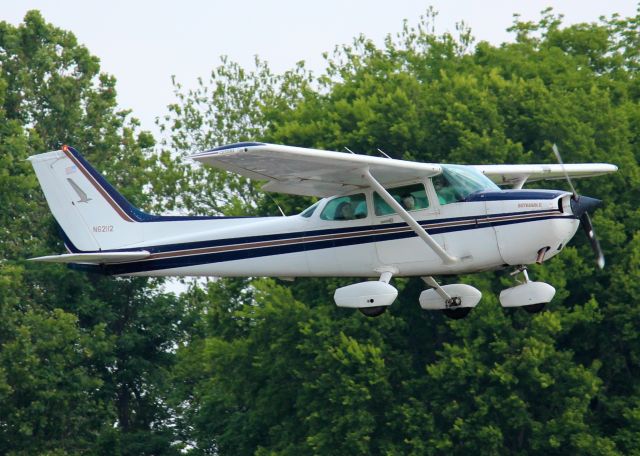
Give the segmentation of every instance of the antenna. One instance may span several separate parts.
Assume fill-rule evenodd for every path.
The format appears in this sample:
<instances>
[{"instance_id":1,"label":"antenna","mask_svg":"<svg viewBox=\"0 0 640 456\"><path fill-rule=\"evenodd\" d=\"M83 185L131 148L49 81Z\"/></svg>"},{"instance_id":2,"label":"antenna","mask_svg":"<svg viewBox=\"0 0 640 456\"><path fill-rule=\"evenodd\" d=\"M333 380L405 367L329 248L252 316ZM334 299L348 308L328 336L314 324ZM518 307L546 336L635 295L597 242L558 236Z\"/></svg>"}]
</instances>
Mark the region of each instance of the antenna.
<instances>
[{"instance_id":1,"label":"antenna","mask_svg":"<svg viewBox=\"0 0 640 456\"><path fill-rule=\"evenodd\" d=\"M287 217L286 216L284 212L280 206L274 198L268 193L265 194L272 200L272 201L276 206L283 217Z\"/></svg>"},{"instance_id":2,"label":"antenna","mask_svg":"<svg viewBox=\"0 0 640 456\"><path fill-rule=\"evenodd\" d=\"M346 146L344 147L349 153L354 154L355 154L354 152L347 147Z\"/></svg>"},{"instance_id":3,"label":"antenna","mask_svg":"<svg viewBox=\"0 0 640 456\"><path fill-rule=\"evenodd\" d=\"M391 157L382 150L379 148L377 148L378 152L379 152L385 157L389 159L391 159Z\"/></svg>"}]
</instances>

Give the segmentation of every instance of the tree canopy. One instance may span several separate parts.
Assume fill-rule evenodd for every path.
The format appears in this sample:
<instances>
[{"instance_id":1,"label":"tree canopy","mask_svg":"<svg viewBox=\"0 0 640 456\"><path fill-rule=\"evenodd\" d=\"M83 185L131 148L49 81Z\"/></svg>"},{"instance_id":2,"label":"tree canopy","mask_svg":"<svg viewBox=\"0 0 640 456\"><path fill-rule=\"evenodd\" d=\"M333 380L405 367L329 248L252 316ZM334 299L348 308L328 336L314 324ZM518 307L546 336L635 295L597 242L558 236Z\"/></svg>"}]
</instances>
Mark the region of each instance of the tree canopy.
<instances>
[{"instance_id":1,"label":"tree canopy","mask_svg":"<svg viewBox=\"0 0 640 456\"><path fill-rule=\"evenodd\" d=\"M99 61L68 32L47 23L37 11L29 12L20 26L0 23L0 194L4 208L0 216L0 452L4 454L224 454L245 455L344 454L640 454L640 284L640 167L640 16L603 18L594 23L567 25L549 9L535 22L513 21L514 40L497 46L475 41L471 31L461 25L457 35L434 33L432 9L413 26L408 22L380 46L361 36L327 54L327 71L315 76L301 64L282 74L274 74L263 60L248 70L225 58L195 89L187 90L175 81L175 101L159 119L162 139L142 130L129 111L117 111L115 77L100 72ZM486 273L449 279L471 284L483 291L483 300L467 319L455 321L419 309L418 296L425 286L416 279L395 279L401 295L386 314L374 320L332 304L332 290L351 281L340 279L303 279L287 285L267 278L194 282L181 296L168 292L161 280L87 275L57 266L27 263L26 258L61 250L55 227L26 156L72 143L129 198L146 209L234 215L275 213L274 198L290 214L310 204L307 198L263 194L258 184L208 168L193 168L179 157L220 143L253 140L373 154L378 147L395 158L448 163L552 163L551 144L558 143L566 162L611 162L621 167L616 175L575 182L579 192L603 199L606 205L594 214L594 224L608 260L605 270L597 269L587 242L579 234L560 256L530 270L535 279L550 282L558 291L548 310L536 315L501 308L496 296L513 281L506 273Z\"/></svg>"}]
</instances>

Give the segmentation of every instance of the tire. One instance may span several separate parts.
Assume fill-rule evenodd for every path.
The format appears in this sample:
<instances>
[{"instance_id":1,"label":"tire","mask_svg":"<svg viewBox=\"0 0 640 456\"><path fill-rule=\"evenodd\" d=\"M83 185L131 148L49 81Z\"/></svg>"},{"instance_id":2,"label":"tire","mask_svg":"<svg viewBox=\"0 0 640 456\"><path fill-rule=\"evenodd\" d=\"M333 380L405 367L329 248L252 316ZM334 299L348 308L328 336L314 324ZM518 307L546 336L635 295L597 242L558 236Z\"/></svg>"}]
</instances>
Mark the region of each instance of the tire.
<instances>
[{"instance_id":1,"label":"tire","mask_svg":"<svg viewBox=\"0 0 640 456\"><path fill-rule=\"evenodd\" d=\"M546 304L547 303L537 303L539 304L535 304L523 306L524 310L531 314L539 313L540 312L545 308Z\"/></svg>"},{"instance_id":2,"label":"tire","mask_svg":"<svg viewBox=\"0 0 640 456\"><path fill-rule=\"evenodd\" d=\"M456 308L444 309L441 311L445 314L444 315L451 319L458 320L464 318L469 314L472 309L471 307L462 307L460 308Z\"/></svg>"},{"instance_id":3,"label":"tire","mask_svg":"<svg viewBox=\"0 0 640 456\"><path fill-rule=\"evenodd\" d=\"M364 315L368 317L377 317L381 315L386 311L387 307L388 306L375 306L373 307L369 307L359 308L358 310Z\"/></svg>"}]
</instances>

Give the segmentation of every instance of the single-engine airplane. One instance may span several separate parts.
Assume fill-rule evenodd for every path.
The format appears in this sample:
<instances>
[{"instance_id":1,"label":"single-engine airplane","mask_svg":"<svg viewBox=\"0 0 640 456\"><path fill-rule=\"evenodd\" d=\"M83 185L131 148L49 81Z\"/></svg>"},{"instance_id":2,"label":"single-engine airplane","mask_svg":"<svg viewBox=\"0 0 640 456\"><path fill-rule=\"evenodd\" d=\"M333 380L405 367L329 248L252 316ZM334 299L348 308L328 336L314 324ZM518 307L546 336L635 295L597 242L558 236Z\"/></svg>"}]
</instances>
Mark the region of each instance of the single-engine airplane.
<instances>
[{"instance_id":1,"label":"single-engine airplane","mask_svg":"<svg viewBox=\"0 0 640 456\"><path fill-rule=\"evenodd\" d=\"M337 306L359 309L366 316L380 316L397 297L398 291L390 283L391 277L420 276L430 288L422 292L418 303L425 310L441 310L450 318L463 318L481 300L480 290L465 284L441 285L432 277L513 268L513 275L522 274L524 280L500 293L500 302L503 307L523 307L531 313L539 311L553 298L555 290L551 285L530 280L525 265L544 262L562 251L582 223L602 268L605 262L587 212L599 205L601 201L576 194L570 178L597 176L618 170L611 164L563 164L554 145L559 164L509 165L462 165L422 163L379 157L255 142L245 142L217 147L191 156L195 161L267 183L262 190L323 198L299 214L281 217L164 216L146 213L133 206L71 146L30 157L49 206L61 229L68 253L34 258L40 261L68 263L78 269L119 276L267 276L283 278L337 276L374 279L336 289L334 296ZM572 191L522 189L524 183L545 179L568 179ZM497 184L508 185L513 188L502 190Z\"/></svg>"}]
</instances>

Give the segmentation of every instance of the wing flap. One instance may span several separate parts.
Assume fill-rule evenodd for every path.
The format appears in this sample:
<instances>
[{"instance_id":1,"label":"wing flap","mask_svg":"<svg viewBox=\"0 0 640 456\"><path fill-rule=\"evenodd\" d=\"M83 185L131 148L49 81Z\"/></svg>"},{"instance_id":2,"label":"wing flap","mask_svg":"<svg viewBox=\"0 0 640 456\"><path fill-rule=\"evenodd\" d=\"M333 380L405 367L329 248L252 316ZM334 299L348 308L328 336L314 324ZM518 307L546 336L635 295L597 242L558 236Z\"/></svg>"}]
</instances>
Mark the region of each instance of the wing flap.
<instances>
[{"instance_id":1,"label":"wing flap","mask_svg":"<svg viewBox=\"0 0 640 456\"><path fill-rule=\"evenodd\" d=\"M79 263L100 264L115 263L138 260L146 258L150 256L150 252L146 251L137 251L133 252L104 252L82 253L77 253L54 255L32 258L29 260L33 261L37 261L57 263Z\"/></svg>"}]
</instances>

